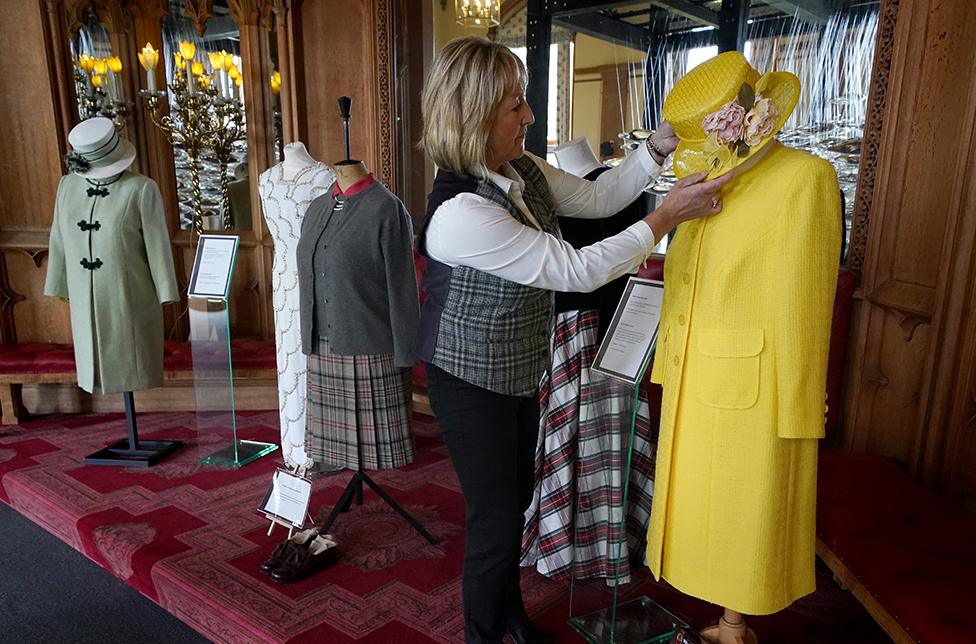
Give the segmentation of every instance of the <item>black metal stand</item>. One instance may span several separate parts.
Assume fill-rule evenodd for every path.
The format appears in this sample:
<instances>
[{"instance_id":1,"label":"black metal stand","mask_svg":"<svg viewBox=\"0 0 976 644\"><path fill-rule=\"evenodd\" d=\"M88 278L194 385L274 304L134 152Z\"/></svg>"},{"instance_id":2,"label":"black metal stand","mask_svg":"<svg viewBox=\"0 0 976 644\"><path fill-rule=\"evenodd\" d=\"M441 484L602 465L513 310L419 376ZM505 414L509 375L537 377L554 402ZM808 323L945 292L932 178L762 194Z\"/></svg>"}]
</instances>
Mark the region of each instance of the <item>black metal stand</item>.
<instances>
[{"instance_id":1,"label":"black metal stand","mask_svg":"<svg viewBox=\"0 0 976 644\"><path fill-rule=\"evenodd\" d=\"M351 156L349 123L351 112L351 98L347 96L343 96L338 98L338 102L340 109L340 116L343 122L344 143L345 155L345 161L351 161Z\"/></svg>"},{"instance_id":2,"label":"black metal stand","mask_svg":"<svg viewBox=\"0 0 976 644\"><path fill-rule=\"evenodd\" d=\"M88 465L103 465L133 467L150 467L182 446L181 441L169 440L138 440L133 392L128 391L123 393L128 437L87 456L83 462Z\"/></svg>"},{"instance_id":3,"label":"black metal stand","mask_svg":"<svg viewBox=\"0 0 976 644\"><path fill-rule=\"evenodd\" d=\"M334 507L319 529L320 534L326 534L335 522L339 514L348 510L351 504L354 494L358 505L362 505L363 487L363 482L373 489L384 502L400 515L432 545L438 544L440 540L431 535L420 523L417 519L410 514L392 498L374 481L362 470L357 470L352 477L339 500Z\"/></svg>"}]
</instances>

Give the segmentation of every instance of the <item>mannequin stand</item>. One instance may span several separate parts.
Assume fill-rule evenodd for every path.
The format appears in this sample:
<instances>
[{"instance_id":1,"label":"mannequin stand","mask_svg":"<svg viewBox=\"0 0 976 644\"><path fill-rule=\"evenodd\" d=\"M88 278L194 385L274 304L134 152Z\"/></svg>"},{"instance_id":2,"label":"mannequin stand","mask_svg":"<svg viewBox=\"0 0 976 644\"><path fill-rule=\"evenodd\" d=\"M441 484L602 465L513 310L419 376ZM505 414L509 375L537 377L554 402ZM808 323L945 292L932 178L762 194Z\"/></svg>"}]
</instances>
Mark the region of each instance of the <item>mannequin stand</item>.
<instances>
[{"instance_id":1,"label":"mannequin stand","mask_svg":"<svg viewBox=\"0 0 976 644\"><path fill-rule=\"evenodd\" d=\"M701 633L702 639L709 644L757 644L758 640L754 632L748 628L743 615L726 608L725 612L718 625L706 628Z\"/></svg>"},{"instance_id":2,"label":"mannequin stand","mask_svg":"<svg viewBox=\"0 0 976 644\"><path fill-rule=\"evenodd\" d=\"M346 487L341 497L319 529L320 534L326 534L335 522L339 514L348 510L354 494L358 505L362 505L363 489L364 482L374 490L383 501L401 516L433 546L440 542L426 530L415 517L411 515L391 497L361 469L356 471Z\"/></svg>"},{"instance_id":3,"label":"mannequin stand","mask_svg":"<svg viewBox=\"0 0 976 644\"><path fill-rule=\"evenodd\" d=\"M87 456L83 462L88 465L105 465L131 467L150 467L182 446L181 441L169 440L138 440L135 412L134 397L132 391L125 391L123 395L128 433L128 437Z\"/></svg>"}]
</instances>

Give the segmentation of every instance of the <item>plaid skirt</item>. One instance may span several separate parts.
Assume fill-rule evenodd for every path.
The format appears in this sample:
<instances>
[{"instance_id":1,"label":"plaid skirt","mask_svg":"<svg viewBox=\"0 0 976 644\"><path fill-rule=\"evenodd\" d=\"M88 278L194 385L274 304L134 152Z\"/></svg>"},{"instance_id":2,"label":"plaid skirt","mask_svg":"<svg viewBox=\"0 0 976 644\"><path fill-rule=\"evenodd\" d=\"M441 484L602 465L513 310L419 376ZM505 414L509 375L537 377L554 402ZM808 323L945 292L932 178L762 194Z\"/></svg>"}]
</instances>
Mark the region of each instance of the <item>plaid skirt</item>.
<instances>
[{"instance_id":1,"label":"plaid skirt","mask_svg":"<svg viewBox=\"0 0 976 644\"><path fill-rule=\"evenodd\" d=\"M307 387L308 416L305 443L306 454L313 460L352 469L383 469L400 467L412 463L416 454L411 424L410 395L410 370L396 367L392 354L344 356L333 354L325 338L318 338L313 354L308 356Z\"/></svg>"},{"instance_id":2,"label":"plaid skirt","mask_svg":"<svg viewBox=\"0 0 976 644\"><path fill-rule=\"evenodd\" d=\"M571 574L576 578L605 578L611 584L620 558L618 583L629 582L631 557L643 554L651 508L656 437L652 435L646 392L642 386L639 391L626 506L626 538L619 529L625 516L624 485L635 393L634 387L608 378L589 369L597 353L599 318L596 310L561 312L557 317L553 341L552 371L544 376L540 386L540 438L536 449L535 496L525 516L521 565L534 566L541 573L551 577Z\"/></svg>"}]
</instances>

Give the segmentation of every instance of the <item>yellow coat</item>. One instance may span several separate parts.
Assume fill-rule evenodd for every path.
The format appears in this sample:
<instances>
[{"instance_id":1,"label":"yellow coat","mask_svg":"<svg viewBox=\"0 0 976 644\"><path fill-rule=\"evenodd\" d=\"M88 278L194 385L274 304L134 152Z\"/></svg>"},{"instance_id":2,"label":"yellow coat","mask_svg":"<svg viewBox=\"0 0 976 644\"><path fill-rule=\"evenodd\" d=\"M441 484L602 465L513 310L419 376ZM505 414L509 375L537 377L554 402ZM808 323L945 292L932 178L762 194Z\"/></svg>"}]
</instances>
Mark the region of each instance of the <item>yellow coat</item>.
<instances>
[{"instance_id":1,"label":"yellow coat","mask_svg":"<svg viewBox=\"0 0 976 644\"><path fill-rule=\"evenodd\" d=\"M763 158L724 188L722 214L680 225L666 257L664 310L651 380L664 386L652 514L648 534L647 560L652 572L685 593L745 614L770 614L815 590L815 510L817 439L823 437L828 344L840 249L840 202L836 175L829 162L775 143Z\"/></svg>"}]
</instances>

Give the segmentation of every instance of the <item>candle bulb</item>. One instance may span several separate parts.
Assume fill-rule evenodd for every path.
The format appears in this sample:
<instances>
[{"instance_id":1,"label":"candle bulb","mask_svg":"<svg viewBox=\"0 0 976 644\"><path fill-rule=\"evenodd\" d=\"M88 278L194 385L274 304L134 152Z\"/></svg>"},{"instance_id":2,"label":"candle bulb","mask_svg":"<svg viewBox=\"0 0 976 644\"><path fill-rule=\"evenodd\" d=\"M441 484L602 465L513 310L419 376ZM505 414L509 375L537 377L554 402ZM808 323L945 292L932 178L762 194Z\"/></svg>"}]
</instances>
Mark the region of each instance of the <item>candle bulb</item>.
<instances>
[{"instance_id":1,"label":"candle bulb","mask_svg":"<svg viewBox=\"0 0 976 644\"><path fill-rule=\"evenodd\" d=\"M151 92L156 92L156 87L154 70L158 62L158 51L153 48L151 44L147 42L146 46L138 53L138 58L141 64L146 71L147 75L147 90Z\"/></svg>"}]
</instances>

